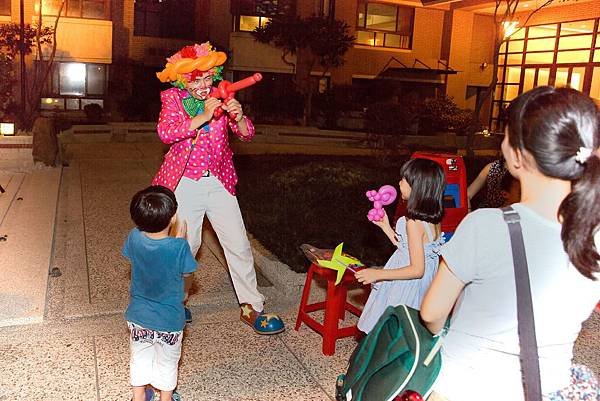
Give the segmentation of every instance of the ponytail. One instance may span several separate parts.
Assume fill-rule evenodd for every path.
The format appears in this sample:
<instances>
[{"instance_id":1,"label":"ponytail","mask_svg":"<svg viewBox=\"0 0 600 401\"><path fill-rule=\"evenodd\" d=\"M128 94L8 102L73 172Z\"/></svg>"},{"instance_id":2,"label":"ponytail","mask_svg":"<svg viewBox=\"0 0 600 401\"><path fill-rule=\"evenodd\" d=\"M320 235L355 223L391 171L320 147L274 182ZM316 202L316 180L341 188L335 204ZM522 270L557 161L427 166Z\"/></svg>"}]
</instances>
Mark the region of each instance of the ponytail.
<instances>
[{"instance_id":1,"label":"ponytail","mask_svg":"<svg viewBox=\"0 0 600 401\"><path fill-rule=\"evenodd\" d=\"M598 151L600 145L599 116L598 108L589 96L570 88L555 88L542 85L520 95L508 107L508 138L510 146L522 152L526 150L534 157L537 167L543 175L572 182L571 191L559 206L558 215L562 223L561 237L564 248L574 266L586 277L595 280L595 273L599 271L600 254L594 243L594 235L600 227L600 162Z\"/></svg>"},{"instance_id":2,"label":"ponytail","mask_svg":"<svg viewBox=\"0 0 600 401\"><path fill-rule=\"evenodd\" d=\"M600 255L594 241L594 235L600 227L600 158L593 154L584 162L584 171L580 178L573 181L572 191L561 203L558 213L562 220L562 227L561 236L564 248L575 267L586 277L595 280L594 273L600 272Z\"/></svg>"}]
</instances>

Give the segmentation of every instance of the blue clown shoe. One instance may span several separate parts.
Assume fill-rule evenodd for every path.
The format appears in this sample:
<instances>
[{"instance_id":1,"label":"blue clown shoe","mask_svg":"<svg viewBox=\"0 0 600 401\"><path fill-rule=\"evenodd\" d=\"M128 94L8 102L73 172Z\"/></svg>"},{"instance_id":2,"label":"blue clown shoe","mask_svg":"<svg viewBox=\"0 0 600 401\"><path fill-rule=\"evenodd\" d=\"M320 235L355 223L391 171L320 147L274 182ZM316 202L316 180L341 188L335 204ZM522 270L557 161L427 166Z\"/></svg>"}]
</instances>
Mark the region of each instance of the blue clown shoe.
<instances>
[{"instance_id":1,"label":"blue clown shoe","mask_svg":"<svg viewBox=\"0 0 600 401\"><path fill-rule=\"evenodd\" d=\"M254 331L258 334L265 335L271 335L283 332L285 329L284 323L278 315L265 313L264 311L260 313L254 310L250 304L241 304L241 312L240 319L245 323L251 326Z\"/></svg>"}]
</instances>

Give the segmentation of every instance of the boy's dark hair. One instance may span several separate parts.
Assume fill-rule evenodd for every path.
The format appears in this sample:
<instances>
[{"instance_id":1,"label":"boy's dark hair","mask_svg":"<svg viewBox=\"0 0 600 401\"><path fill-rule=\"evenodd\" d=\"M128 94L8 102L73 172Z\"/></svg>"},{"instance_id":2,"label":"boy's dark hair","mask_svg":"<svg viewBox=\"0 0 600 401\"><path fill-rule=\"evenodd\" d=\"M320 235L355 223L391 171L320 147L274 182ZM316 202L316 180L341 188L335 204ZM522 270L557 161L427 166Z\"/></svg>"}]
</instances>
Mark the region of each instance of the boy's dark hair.
<instances>
[{"instance_id":1,"label":"boy's dark hair","mask_svg":"<svg viewBox=\"0 0 600 401\"><path fill-rule=\"evenodd\" d=\"M593 154L585 160L577 160L582 147L596 153L600 144L599 117L598 108L589 96L570 88L556 88L548 86L541 86L520 95L511 102L508 111L508 138L510 146L521 151L528 151L533 157L539 171L545 176L572 181L572 191L561 203L558 213L562 221L562 239L563 245L571 261L584 276L594 279L593 273L599 271L600 250L595 247L594 235L600 225L600 158Z\"/></svg>"},{"instance_id":2,"label":"boy's dark hair","mask_svg":"<svg viewBox=\"0 0 600 401\"><path fill-rule=\"evenodd\" d=\"M411 188L411 193L407 203L407 211L406 216L410 219L414 219L428 222L433 224L437 224L441 222L443 215L443 195L446 183L444 171L440 165L432 160L421 158L416 158L408 161L403 165L400 172L401 177L405 178Z\"/></svg>"},{"instance_id":3,"label":"boy's dark hair","mask_svg":"<svg viewBox=\"0 0 600 401\"><path fill-rule=\"evenodd\" d=\"M161 186L150 186L134 194L130 206L130 211L131 217L138 229L145 232L154 233L162 231L169 225L170 221L177 211L177 202L174 193L168 188Z\"/></svg>"}]
</instances>

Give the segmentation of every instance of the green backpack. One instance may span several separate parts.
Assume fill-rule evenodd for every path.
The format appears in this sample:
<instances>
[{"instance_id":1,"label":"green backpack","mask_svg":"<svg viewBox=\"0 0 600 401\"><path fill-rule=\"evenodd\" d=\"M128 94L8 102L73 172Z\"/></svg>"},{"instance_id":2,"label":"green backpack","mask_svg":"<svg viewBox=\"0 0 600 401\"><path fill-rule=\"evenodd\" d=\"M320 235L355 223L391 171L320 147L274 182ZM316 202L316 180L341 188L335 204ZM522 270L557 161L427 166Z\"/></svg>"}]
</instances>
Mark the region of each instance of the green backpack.
<instances>
[{"instance_id":1,"label":"green backpack","mask_svg":"<svg viewBox=\"0 0 600 401\"><path fill-rule=\"evenodd\" d=\"M339 376L336 385L336 401L390 401L407 390L417 391L424 399L428 396L441 368L441 357L440 352L442 335L433 336L420 321L419 311L404 305L388 307L369 334L358 345L351 356L347 374Z\"/></svg>"}]
</instances>

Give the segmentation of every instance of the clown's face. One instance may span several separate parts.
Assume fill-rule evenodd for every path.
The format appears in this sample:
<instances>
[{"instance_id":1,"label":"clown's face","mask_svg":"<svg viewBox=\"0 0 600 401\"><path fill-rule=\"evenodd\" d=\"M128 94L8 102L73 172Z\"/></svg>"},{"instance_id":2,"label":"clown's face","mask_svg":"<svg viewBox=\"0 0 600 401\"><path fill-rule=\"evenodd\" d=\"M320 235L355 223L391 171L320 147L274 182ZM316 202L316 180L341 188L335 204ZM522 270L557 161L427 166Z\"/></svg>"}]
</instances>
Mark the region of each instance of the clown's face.
<instances>
[{"instance_id":1,"label":"clown's face","mask_svg":"<svg viewBox=\"0 0 600 401\"><path fill-rule=\"evenodd\" d=\"M212 89L213 81L213 74L210 72L205 72L201 75L197 76L195 80L187 83L186 88L191 95L199 100L203 100L207 99Z\"/></svg>"}]
</instances>

